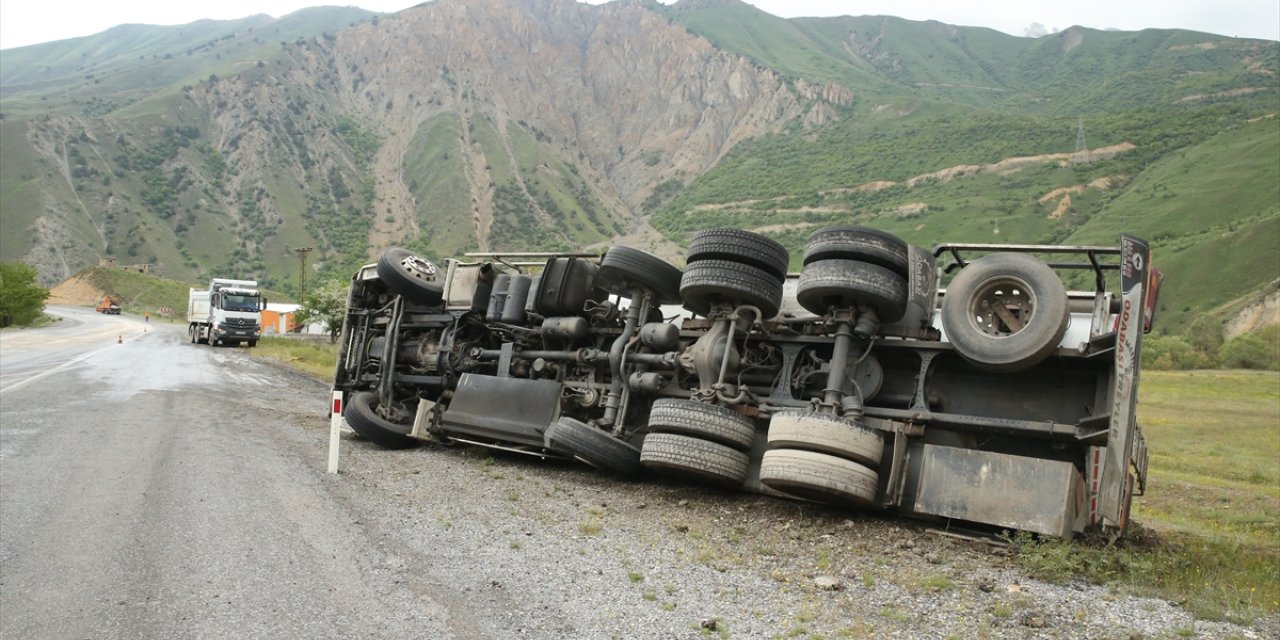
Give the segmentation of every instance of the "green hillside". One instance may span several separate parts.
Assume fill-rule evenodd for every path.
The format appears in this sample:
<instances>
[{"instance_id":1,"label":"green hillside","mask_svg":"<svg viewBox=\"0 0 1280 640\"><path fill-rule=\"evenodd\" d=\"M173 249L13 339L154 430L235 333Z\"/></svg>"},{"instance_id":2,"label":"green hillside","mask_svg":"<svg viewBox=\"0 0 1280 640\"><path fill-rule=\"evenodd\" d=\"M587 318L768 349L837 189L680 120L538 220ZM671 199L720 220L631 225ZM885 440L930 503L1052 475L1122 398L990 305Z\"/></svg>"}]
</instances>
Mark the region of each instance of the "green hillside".
<instances>
[{"instance_id":1,"label":"green hillside","mask_svg":"<svg viewBox=\"0 0 1280 640\"><path fill-rule=\"evenodd\" d=\"M1135 32L1114 32L1075 27L1041 38L1016 37L985 28L963 27L884 16L780 19L736 0L711 3L682 3L656 9L719 46L792 77L843 84L873 100L898 96L983 107L992 105L1072 116L1144 107L1245 87L1274 95L1275 78L1255 71L1280 67L1280 50L1272 43L1179 30L1151 29Z\"/></svg>"},{"instance_id":2,"label":"green hillside","mask_svg":"<svg viewBox=\"0 0 1280 640\"><path fill-rule=\"evenodd\" d=\"M182 281L233 271L281 291L297 290L297 247L313 247L310 279L342 279L388 244L402 244L439 259L476 249L559 250L610 242L643 218L678 246L696 229L721 224L775 236L799 257L807 234L823 225L856 222L888 230L924 247L947 241L1113 244L1122 230L1149 238L1167 278L1161 328L1177 330L1198 314L1274 289L1280 271L1276 260L1280 195L1280 43L1176 30L1100 31L1075 27L1042 38L1020 38L985 29L880 16L780 19L737 0L693 0L667 5L647 1L612 7L579 4L554 12L537 3L436 0L391 17L338 6L303 10L275 20L262 16L168 27L124 25L94 36L4 51L0 61L0 258L37 264L46 283L106 257L153 264L157 273ZM675 97L625 98L653 82L621 65L571 56L650 36L643 29L682 30L702 37L757 84L716 78L702 43L683 52L681 113L662 111ZM537 65L509 77L463 66L486 50L454 47L455 30L480 43L513 11L560 35L528 53ZM729 93L753 91L772 101L771 113L746 124L716 111ZM477 20L438 30L434 7L476 11ZM587 89L566 104L551 98L577 85ZM721 130L683 138L708 121ZM668 20L633 21L649 10ZM654 42L690 41L683 31Z\"/></svg>"},{"instance_id":3,"label":"green hillside","mask_svg":"<svg viewBox=\"0 0 1280 640\"><path fill-rule=\"evenodd\" d=\"M1132 181L1131 187L1108 203L1067 239L1070 243L1091 244L1117 237L1123 230L1152 240L1157 263L1167 276L1159 311L1165 314L1164 329L1173 330L1189 323L1195 314L1207 312L1263 286L1273 286L1280 273L1280 127L1274 117L1239 126L1155 162Z\"/></svg>"},{"instance_id":4,"label":"green hillside","mask_svg":"<svg viewBox=\"0 0 1280 640\"><path fill-rule=\"evenodd\" d=\"M227 74L269 57L286 43L334 32L371 19L378 14L354 7L320 7L303 9L275 20L264 14L236 20L203 20L175 27L134 24L121 25L95 35L5 50L0 59L0 106L8 117L51 111L76 112L89 117L103 115L150 96L154 92L205 79L210 73ZM60 97L51 104L47 98L51 93Z\"/></svg>"},{"instance_id":5,"label":"green hillside","mask_svg":"<svg viewBox=\"0 0 1280 640\"><path fill-rule=\"evenodd\" d=\"M801 126L741 143L715 167L664 198L653 219L654 226L679 244L699 227L726 225L756 229L781 241L798 256L809 232L823 225L856 222L888 230L925 247L941 242L1115 243L1122 230L1151 239L1168 278L1161 304L1165 330L1180 330L1193 316L1245 295L1268 290L1279 277L1277 210L1280 205L1279 44L1177 30L1107 32L1077 28L1040 38L1017 38L989 30L882 17L780 19L733 0L660 8L669 17L716 44L797 78L841 83L862 92L834 123L808 132ZM1082 133L1090 153L1074 155ZM1005 166L1011 158L1052 157Z\"/></svg>"},{"instance_id":6,"label":"green hillside","mask_svg":"<svg viewBox=\"0 0 1280 640\"><path fill-rule=\"evenodd\" d=\"M182 282L116 268L104 267L93 267L75 275L106 294L116 297L120 300L123 311L140 315L144 313L155 313L164 306L173 309L174 317L185 318L189 288L201 286L197 283Z\"/></svg>"},{"instance_id":7,"label":"green hillside","mask_svg":"<svg viewBox=\"0 0 1280 640\"><path fill-rule=\"evenodd\" d=\"M469 193L463 166L462 147L459 143L461 121L452 114L441 114L420 125L413 138L405 157L403 170L406 174L416 176L409 184L410 190L424 209L434 212L423 231L430 246L437 255L455 255L475 249L471 211L467 206Z\"/></svg>"}]
</instances>

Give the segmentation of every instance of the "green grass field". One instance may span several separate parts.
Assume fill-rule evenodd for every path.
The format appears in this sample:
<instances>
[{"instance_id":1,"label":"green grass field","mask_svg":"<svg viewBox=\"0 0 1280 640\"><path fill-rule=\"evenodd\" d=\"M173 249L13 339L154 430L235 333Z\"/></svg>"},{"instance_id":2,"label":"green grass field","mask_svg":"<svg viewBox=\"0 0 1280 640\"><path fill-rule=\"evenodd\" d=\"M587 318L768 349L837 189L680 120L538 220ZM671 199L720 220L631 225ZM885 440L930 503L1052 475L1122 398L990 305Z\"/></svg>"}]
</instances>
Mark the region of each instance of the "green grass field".
<instances>
[{"instance_id":1,"label":"green grass field","mask_svg":"<svg viewBox=\"0 0 1280 640\"><path fill-rule=\"evenodd\" d=\"M1150 449L1149 494L1135 500L1134 518L1161 541L1161 548L1152 551L1152 560L1169 559L1168 571L1152 577L1165 597L1185 600L1196 613L1246 619L1257 613L1280 612L1280 373L1245 371L1194 371L1190 372L1145 372L1140 386L1139 415Z\"/></svg>"},{"instance_id":2,"label":"green grass field","mask_svg":"<svg viewBox=\"0 0 1280 640\"><path fill-rule=\"evenodd\" d=\"M1274 372L1232 371L1196 371L1188 372L1145 372L1141 384L1139 418L1150 444L1152 484L1149 495L1137 502L1137 520L1163 529L1227 537L1258 546L1280 547L1280 375Z\"/></svg>"},{"instance_id":3,"label":"green grass field","mask_svg":"<svg viewBox=\"0 0 1280 640\"><path fill-rule=\"evenodd\" d=\"M1200 618L1248 622L1258 616L1280 614L1280 374L1275 372L1231 371L1144 372L1140 387L1138 417L1148 441L1150 458L1147 495L1134 498L1134 524L1127 539L1107 547L1086 542L1032 541L1028 535L1014 537L1021 564L1035 576L1055 581L1081 578L1110 585L1120 591L1165 599L1180 604Z\"/></svg>"}]
</instances>

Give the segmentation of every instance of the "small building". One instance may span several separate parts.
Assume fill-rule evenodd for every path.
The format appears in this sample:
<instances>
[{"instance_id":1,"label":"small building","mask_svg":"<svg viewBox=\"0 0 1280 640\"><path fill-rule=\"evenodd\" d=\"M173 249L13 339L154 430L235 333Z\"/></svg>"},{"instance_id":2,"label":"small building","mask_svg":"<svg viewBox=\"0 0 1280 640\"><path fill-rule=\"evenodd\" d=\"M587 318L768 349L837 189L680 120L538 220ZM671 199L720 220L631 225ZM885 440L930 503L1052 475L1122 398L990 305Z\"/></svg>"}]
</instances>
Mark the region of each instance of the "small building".
<instances>
[{"instance_id":1,"label":"small building","mask_svg":"<svg viewBox=\"0 0 1280 640\"><path fill-rule=\"evenodd\" d=\"M290 303L277 303L269 302L262 312L262 335L277 335L287 333L293 330L295 326L292 318L301 305Z\"/></svg>"},{"instance_id":2,"label":"small building","mask_svg":"<svg viewBox=\"0 0 1280 640\"><path fill-rule=\"evenodd\" d=\"M262 312L262 335L277 335L288 333L325 334L323 323L312 323L303 327L295 322L294 315L300 309L302 305L291 303L277 303L269 302Z\"/></svg>"}]
</instances>

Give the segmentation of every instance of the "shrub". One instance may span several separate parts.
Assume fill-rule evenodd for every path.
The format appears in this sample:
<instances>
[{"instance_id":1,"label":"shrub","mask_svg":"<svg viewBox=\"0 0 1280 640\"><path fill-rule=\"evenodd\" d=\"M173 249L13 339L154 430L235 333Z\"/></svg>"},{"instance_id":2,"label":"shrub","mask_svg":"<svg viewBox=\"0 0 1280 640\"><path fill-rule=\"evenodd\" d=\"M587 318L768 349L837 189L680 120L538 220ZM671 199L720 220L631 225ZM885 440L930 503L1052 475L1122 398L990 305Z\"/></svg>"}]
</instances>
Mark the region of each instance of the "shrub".
<instances>
[{"instance_id":1,"label":"shrub","mask_svg":"<svg viewBox=\"0 0 1280 640\"><path fill-rule=\"evenodd\" d=\"M1211 357L1195 348L1182 336L1165 336L1149 335L1144 338L1142 353L1143 367L1155 370L1182 370L1210 368L1216 364Z\"/></svg>"},{"instance_id":2,"label":"shrub","mask_svg":"<svg viewBox=\"0 0 1280 640\"><path fill-rule=\"evenodd\" d=\"M1280 325L1271 325L1257 332L1238 335L1225 343L1220 350L1222 365L1227 368L1280 370Z\"/></svg>"},{"instance_id":3,"label":"shrub","mask_svg":"<svg viewBox=\"0 0 1280 640\"><path fill-rule=\"evenodd\" d=\"M0 262L0 327L15 325L29 325L42 315L45 301L49 295L49 291L36 285L36 270L22 262Z\"/></svg>"}]
</instances>

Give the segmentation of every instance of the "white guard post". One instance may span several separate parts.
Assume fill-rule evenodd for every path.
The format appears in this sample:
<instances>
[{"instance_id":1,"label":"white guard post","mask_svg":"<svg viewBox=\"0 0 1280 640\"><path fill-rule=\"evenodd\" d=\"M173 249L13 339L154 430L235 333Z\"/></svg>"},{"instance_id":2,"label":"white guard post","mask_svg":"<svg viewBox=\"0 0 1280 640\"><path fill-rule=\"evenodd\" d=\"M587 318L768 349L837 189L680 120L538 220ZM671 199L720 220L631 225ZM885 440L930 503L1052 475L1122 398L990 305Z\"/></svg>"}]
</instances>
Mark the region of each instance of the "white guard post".
<instances>
[{"instance_id":1,"label":"white guard post","mask_svg":"<svg viewBox=\"0 0 1280 640\"><path fill-rule=\"evenodd\" d=\"M343 418L342 415L343 392L334 390L332 394L332 408L328 464L328 473L333 474L338 474L340 433Z\"/></svg>"}]
</instances>

